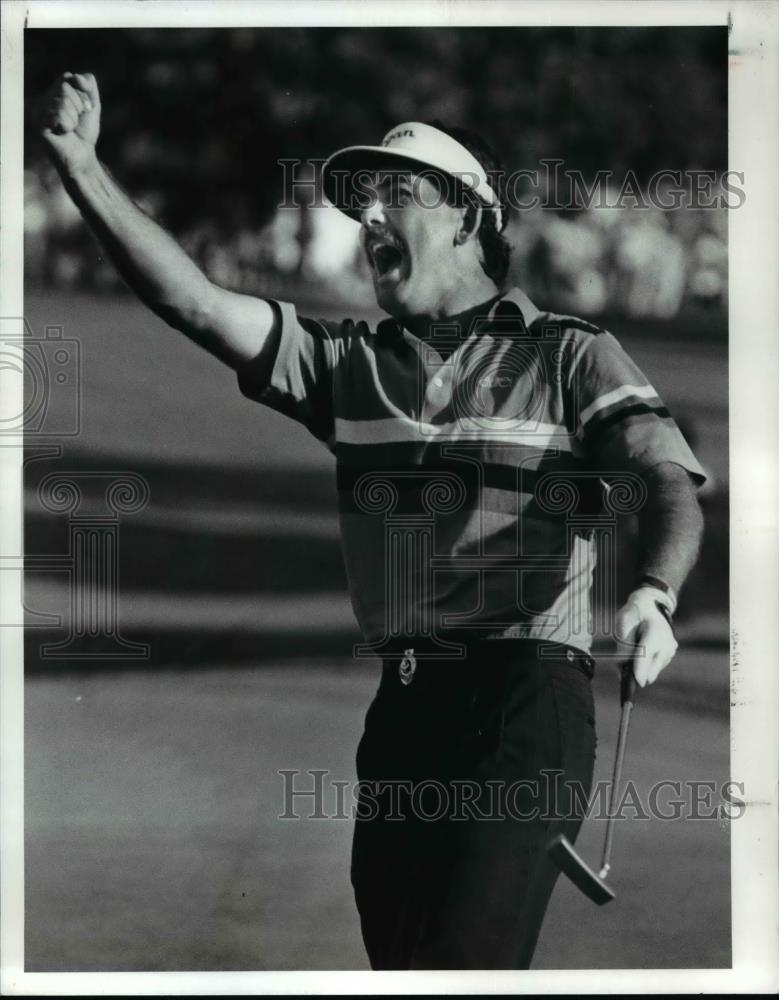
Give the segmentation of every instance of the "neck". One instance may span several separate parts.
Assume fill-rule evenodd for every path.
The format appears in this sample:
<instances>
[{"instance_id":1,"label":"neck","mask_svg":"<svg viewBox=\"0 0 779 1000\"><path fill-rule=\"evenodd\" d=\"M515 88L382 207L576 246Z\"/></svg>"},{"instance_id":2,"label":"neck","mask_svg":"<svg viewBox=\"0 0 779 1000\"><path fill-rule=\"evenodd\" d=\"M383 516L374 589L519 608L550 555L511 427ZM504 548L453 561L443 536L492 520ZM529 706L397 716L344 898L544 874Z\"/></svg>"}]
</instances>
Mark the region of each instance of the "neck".
<instances>
[{"instance_id":1,"label":"neck","mask_svg":"<svg viewBox=\"0 0 779 1000\"><path fill-rule=\"evenodd\" d=\"M425 313L408 316L401 319L402 324L419 339L428 339L431 335L431 328L434 324L443 323L467 326L482 306L498 297L499 291L493 281L482 271L480 276L476 281L460 283L443 297L438 307Z\"/></svg>"}]
</instances>

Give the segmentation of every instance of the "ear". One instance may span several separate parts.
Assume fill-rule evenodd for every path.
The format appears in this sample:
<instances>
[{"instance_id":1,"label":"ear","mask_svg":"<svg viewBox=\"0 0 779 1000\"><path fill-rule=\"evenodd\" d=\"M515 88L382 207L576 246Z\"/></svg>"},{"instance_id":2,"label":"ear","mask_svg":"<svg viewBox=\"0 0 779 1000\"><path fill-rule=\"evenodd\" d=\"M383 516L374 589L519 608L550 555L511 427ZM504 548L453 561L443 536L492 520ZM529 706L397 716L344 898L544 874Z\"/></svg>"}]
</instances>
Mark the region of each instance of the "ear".
<instances>
[{"instance_id":1,"label":"ear","mask_svg":"<svg viewBox=\"0 0 779 1000\"><path fill-rule=\"evenodd\" d=\"M455 245L464 245L478 233L482 219L482 208L479 204L470 203L463 208L461 215L460 223L456 232L454 241Z\"/></svg>"}]
</instances>

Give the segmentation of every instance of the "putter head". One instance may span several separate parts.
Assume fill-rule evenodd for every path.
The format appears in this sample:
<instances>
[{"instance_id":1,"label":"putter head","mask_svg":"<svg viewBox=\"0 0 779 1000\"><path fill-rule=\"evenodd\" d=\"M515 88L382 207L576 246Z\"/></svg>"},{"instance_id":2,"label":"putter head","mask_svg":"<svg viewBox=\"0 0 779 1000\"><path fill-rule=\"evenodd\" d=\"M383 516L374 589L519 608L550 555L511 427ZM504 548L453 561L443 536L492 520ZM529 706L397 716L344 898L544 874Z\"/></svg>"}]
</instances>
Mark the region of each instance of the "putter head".
<instances>
[{"instance_id":1,"label":"putter head","mask_svg":"<svg viewBox=\"0 0 779 1000\"><path fill-rule=\"evenodd\" d=\"M559 834L547 846L547 854L560 870L589 898L599 905L603 905L615 898L615 894L607 885L604 880L579 857L565 835Z\"/></svg>"}]
</instances>

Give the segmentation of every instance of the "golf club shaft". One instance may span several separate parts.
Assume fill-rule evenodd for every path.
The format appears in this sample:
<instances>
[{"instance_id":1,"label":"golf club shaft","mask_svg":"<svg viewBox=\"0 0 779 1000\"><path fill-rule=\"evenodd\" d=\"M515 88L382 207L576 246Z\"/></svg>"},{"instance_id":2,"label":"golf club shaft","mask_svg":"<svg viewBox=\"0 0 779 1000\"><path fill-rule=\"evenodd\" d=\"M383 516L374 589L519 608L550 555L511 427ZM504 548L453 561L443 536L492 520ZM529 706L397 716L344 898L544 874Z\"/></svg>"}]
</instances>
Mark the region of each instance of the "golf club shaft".
<instances>
[{"instance_id":1,"label":"golf club shaft","mask_svg":"<svg viewBox=\"0 0 779 1000\"><path fill-rule=\"evenodd\" d=\"M621 689L621 697L622 703L620 724L609 801L606 832L600 874L602 878L608 873L610 866L610 860L613 837L613 827L615 816L615 812L626 748L627 737L631 713L633 706L633 696L635 685L631 663L621 665L623 675Z\"/></svg>"}]
</instances>

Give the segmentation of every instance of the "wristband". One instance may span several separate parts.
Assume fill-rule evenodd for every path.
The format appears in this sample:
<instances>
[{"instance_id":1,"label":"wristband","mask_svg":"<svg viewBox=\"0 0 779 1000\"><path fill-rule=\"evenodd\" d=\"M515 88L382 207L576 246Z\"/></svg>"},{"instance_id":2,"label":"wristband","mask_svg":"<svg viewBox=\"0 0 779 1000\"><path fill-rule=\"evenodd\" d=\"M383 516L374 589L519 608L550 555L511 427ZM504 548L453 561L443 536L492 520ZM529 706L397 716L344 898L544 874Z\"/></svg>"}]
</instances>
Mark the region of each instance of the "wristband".
<instances>
[{"instance_id":1,"label":"wristband","mask_svg":"<svg viewBox=\"0 0 779 1000\"><path fill-rule=\"evenodd\" d=\"M627 602L632 603L638 610L642 618L646 618L650 614L659 613L673 630L673 609L670 605L668 596L663 592L645 583L633 590Z\"/></svg>"},{"instance_id":2,"label":"wristband","mask_svg":"<svg viewBox=\"0 0 779 1000\"><path fill-rule=\"evenodd\" d=\"M648 587L661 592L667 599L667 601L657 601L658 605L662 604L667 609L668 613L672 616L676 609L678 601L675 592L666 582L659 578L645 573L636 583L633 589L638 589L642 587Z\"/></svg>"},{"instance_id":3,"label":"wristband","mask_svg":"<svg viewBox=\"0 0 779 1000\"><path fill-rule=\"evenodd\" d=\"M673 630L673 622L672 613L667 604L656 600L655 604L657 608L669 625Z\"/></svg>"}]
</instances>

